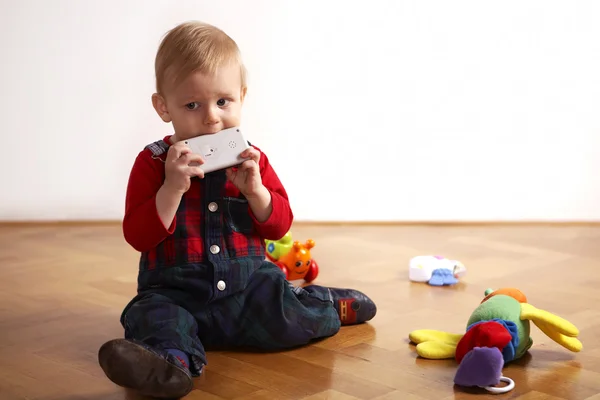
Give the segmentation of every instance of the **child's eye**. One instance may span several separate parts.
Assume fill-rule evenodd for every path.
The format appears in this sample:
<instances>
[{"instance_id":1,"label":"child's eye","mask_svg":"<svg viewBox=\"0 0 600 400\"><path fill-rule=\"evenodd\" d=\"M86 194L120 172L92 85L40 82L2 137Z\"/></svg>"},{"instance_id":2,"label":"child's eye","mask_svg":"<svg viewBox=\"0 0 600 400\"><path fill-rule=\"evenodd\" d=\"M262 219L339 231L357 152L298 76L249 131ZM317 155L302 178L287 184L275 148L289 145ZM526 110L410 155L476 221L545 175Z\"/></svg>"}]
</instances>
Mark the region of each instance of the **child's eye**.
<instances>
[{"instance_id":1,"label":"child's eye","mask_svg":"<svg viewBox=\"0 0 600 400\"><path fill-rule=\"evenodd\" d=\"M223 107L221 106L225 106L227 104L228 100L224 99L220 99L217 101L217 105Z\"/></svg>"},{"instance_id":2,"label":"child's eye","mask_svg":"<svg viewBox=\"0 0 600 400\"><path fill-rule=\"evenodd\" d=\"M193 110L197 108L198 107L199 107L198 103L194 102L190 103L187 103L185 107L190 110Z\"/></svg>"}]
</instances>

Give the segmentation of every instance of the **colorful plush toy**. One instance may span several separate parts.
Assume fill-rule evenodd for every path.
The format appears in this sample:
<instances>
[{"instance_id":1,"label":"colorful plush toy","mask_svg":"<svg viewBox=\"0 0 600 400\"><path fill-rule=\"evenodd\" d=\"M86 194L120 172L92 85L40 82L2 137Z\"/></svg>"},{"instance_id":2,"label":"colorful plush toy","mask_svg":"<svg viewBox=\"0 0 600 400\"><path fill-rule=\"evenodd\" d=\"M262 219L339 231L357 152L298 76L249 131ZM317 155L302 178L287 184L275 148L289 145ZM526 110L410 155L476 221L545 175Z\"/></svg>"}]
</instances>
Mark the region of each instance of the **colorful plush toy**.
<instances>
[{"instance_id":1,"label":"colorful plush toy","mask_svg":"<svg viewBox=\"0 0 600 400\"><path fill-rule=\"evenodd\" d=\"M551 339L572 352L582 351L582 344L578 339L579 330L567 320L535 307L527 302L525 295L516 288L504 288L493 291L492 289L485 290L485 297L469 318L465 334L455 334L431 329L415 330L409 334L409 339L416 344L416 351L419 356L429 359L444 359L455 358L459 365L453 382L459 386L472 387L481 387L493 393L503 393L514 389L514 382L509 378L502 376L502 370L505 364L523 357L533 344L530 334L530 320ZM502 381L509 384L503 387L495 387Z\"/></svg>"},{"instance_id":2,"label":"colorful plush toy","mask_svg":"<svg viewBox=\"0 0 600 400\"><path fill-rule=\"evenodd\" d=\"M435 286L440 286L453 285L459 282L458 279L466 274L466 267L459 261L455 260L451 260L441 256L426 255L413 257L409 262L409 280L417 282L426 282L430 285Z\"/></svg>"}]
</instances>

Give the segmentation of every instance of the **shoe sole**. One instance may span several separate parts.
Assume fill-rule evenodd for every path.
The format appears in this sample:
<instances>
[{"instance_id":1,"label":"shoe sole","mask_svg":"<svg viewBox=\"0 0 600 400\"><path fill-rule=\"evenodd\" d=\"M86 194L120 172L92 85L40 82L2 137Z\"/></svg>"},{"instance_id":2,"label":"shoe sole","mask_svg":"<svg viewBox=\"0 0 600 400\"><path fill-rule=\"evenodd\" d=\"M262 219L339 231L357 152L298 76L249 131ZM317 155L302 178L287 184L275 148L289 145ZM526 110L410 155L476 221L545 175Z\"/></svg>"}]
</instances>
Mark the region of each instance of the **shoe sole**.
<instances>
[{"instance_id":1,"label":"shoe sole","mask_svg":"<svg viewBox=\"0 0 600 400\"><path fill-rule=\"evenodd\" d=\"M180 398L188 394L193 388L193 380L183 369L167 361L163 358L144 348L124 339L115 339L106 343L99 349L98 356L100 366L108 378L114 383L122 387L133 389L144 395L157 398Z\"/></svg>"}]
</instances>

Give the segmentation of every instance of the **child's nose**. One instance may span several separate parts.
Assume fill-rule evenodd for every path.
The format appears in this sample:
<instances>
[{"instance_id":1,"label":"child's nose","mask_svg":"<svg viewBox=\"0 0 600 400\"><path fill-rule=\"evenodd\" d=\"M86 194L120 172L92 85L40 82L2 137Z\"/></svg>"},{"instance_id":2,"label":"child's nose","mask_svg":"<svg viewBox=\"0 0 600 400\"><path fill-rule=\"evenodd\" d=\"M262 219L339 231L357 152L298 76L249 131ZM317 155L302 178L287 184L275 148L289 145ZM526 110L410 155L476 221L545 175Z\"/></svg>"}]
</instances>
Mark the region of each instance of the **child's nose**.
<instances>
[{"instance_id":1,"label":"child's nose","mask_svg":"<svg viewBox=\"0 0 600 400\"><path fill-rule=\"evenodd\" d=\"M218 116L216 110L213 108L208 108L206 112L204 124L211 125L215 124L219 122Z\"/></svg>"}]
</instances>

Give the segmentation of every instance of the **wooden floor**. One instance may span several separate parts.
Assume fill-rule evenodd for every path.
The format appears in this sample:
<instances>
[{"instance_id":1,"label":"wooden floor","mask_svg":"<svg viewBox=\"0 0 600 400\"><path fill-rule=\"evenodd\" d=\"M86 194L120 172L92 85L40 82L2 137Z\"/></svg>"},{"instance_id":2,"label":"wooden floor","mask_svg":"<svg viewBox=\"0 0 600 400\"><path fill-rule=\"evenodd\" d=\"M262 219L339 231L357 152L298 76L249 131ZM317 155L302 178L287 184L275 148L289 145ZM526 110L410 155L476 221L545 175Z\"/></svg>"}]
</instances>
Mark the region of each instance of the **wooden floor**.
<instances>
[{"instance_id":1,"label":"wooden floor","mask_svg":"<svg viewBox=\"0 0 600 400\"><path fill-rule=\"evenodd\" d=\"M352 287L365 291L377 302L379 313L370 324L343 328L337 336L298 350L269 355L221 352L208 352L209 366L187 399L326 399L339 400L372 399L384 400L457 399L482 398L600 400L600 227L321 227L297 226L293 231L295 240L316 239L313 253L321 268L318 284ZM97 364L97 350L104 341L123 335L118 319L123 306L135 294L137 254L123 242L120 226L70 227L9 227L0 227L0 264L3 272L0 287L0 399L61 400L87 399L96 400L139 399L108 381ZM486 288L519 287L532 304L570 320L580 329L584 350L576 355L558 346L534 326L531 333L535 343L526 359L506 367L503 374L515 380L515 391L497 397L454 387L455 362L418 359L406 336L414 329L429 328L464 333L467 318L482 298ZM410 257L423 254L441 254L464 261L469 273L457 286L442 289L407 281L407 263Z\"/></svg>"}]
</instances>

